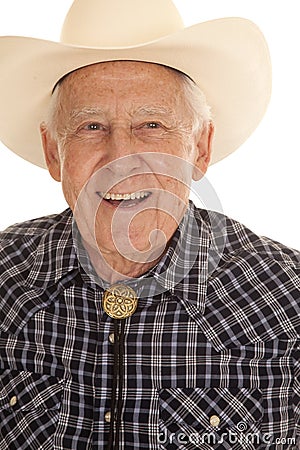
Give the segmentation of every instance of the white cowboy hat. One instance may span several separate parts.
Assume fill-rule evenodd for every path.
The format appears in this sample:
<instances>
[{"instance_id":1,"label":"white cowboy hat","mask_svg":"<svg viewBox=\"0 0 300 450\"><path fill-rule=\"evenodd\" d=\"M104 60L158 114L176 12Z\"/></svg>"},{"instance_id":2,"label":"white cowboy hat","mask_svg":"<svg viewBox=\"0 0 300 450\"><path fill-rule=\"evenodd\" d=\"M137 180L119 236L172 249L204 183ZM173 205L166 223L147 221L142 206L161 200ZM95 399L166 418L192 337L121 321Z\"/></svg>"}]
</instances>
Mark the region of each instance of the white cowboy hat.
<instances>
[{"instance_id":1,"label":"white cowboy hat","mask_svg":"<svg viewBox=\"0 0 300 450\"><path fill-rule=\"evenodd\" d=\"M212 159L214 163L229 155L243 143L258 125L266 109L270 97L271 85L271 66L267 45L261 32L253 22L240 18L225 18L204 22L185 29L178 12L171 0L75 0L64 22L60 43L31 38L10 36L0 38L0 138L7 147L25 159L38 166L45 167L39 132L39 124L45 119L52 90L58 80L68 73L81 67L95 63L116 60L132 60L156 63L175 68L186 74L196 82L204 93L212 109L216 130Z\"/></svg>"}]
</instances>

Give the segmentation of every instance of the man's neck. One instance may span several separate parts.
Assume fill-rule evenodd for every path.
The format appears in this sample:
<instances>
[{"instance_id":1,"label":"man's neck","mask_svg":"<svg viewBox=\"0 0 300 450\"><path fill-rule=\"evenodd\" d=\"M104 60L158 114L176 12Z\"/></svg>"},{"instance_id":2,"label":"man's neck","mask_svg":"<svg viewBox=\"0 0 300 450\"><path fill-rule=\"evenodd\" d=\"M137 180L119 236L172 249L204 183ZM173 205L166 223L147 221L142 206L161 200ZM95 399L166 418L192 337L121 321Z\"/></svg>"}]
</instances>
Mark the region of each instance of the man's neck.
<instances>
[{"instance_id":1,"label":"man's neck","mask_svg":"<svg viewBox=\"0 0 300 450\"><path fill-rule=\"evenodd\" d=\"M88 254L93 267L98 276L103 280L112 284L134 278L138 278L146 273L155 266L166 252L166 247L159 252L155 252L159 254L159 257L149 261L142 262L138 262L125 258L117 252L104 252L84 241L83 244Z\"/></svg>"}]
</instances>

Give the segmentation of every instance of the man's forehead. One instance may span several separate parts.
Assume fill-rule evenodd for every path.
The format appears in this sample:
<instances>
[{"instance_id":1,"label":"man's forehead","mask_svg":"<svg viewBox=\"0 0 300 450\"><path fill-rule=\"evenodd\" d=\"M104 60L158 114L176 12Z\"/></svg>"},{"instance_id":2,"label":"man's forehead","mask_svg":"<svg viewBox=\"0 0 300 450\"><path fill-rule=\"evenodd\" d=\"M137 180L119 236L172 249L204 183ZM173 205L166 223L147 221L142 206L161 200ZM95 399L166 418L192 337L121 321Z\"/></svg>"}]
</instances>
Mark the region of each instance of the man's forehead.
<instances>
[{"instance_id":1,"label":"man's forehead","mask_svg":"<svg viewBox=\"0 0 300 450\"><path fill-rule=\"evenodd\" d=\"M104 81L113 80L136 80L148 78L160 80L162 76L170 79L174 79L178 78L180 72L175 69L154 63L141 61L128 61L122 60L120 61L110 61L97 63L79 68L70 73L65 75L58 83L59 84L84 82L89 78L100 79Z\"/></svg>"},{"instance_id":2,"label":"man's forehead","mask_svg":"<svg viewBox=\"0 0 300 450\"><path fill-rule=\"evenodd\" d=\"M63 111L74 121L80 120L85 117L97 117L118 113L125 113L131 116L159 116L173 120L175 109L180 116L187 114L182 81L182 73L162 65L151 63L135 61L126 61L122 60L98 63L80 68L66 76L60 84L60 104L64 104Z\"/></svg>"}]
</instances>

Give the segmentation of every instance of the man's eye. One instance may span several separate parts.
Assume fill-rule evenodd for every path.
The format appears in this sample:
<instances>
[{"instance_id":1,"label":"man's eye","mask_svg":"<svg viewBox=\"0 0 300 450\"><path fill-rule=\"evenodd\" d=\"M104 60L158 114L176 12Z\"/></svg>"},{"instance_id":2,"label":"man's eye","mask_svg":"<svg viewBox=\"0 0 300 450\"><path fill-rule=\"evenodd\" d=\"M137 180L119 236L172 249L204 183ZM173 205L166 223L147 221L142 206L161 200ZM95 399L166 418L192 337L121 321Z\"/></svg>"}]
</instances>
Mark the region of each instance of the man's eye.
<instances>
[{"instance_id":1,"label":"man's eye","mask_svg":"<svg viewBox=\"0 0 300 450\"><path fill-rule=\"evenodd\" d=\"M145 124L145 127L149 129L154 129L161 128L161 125L159 123L155 122L149 122Z\"/></svg>"},{"instance_id":2,"label":"man's eye","mask_svg":"<svg viewBox=\"0 0 300 450\"><path fill-rule=\"evenodd\" d=\"M101 130L104 128L100 123L90 123L88 124L84 127L85 129L94 131Z\"/></svg>"}]
</instances>

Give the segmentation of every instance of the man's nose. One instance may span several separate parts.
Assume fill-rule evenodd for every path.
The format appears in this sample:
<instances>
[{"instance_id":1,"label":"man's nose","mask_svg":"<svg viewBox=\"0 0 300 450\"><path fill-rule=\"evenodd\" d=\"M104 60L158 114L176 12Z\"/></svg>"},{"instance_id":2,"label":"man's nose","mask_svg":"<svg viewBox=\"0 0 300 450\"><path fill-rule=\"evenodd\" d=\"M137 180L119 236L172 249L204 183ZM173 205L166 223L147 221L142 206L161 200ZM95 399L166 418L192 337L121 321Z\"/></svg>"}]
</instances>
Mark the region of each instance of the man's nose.
<instances>
[{"instance_id":1,"label":"man's nose","mask_svg":"<svg viewBox=\"0 0 300 450\"><path fill-rule=\"evenodd\" d=\"M133 134L130 126L126 127L120 127L114 126L111 130L107 145L107 153L109 162L108 169L115 174L122 176L126 176L140 169L142 165L142 150L138 141Z\"/></svg>"}]
</instances>

